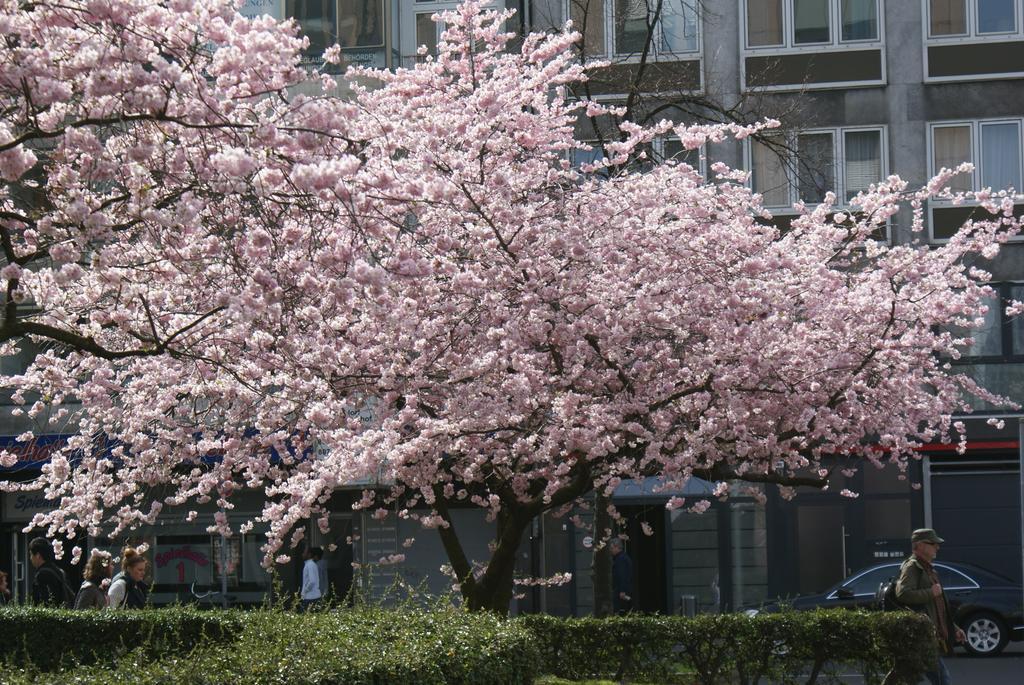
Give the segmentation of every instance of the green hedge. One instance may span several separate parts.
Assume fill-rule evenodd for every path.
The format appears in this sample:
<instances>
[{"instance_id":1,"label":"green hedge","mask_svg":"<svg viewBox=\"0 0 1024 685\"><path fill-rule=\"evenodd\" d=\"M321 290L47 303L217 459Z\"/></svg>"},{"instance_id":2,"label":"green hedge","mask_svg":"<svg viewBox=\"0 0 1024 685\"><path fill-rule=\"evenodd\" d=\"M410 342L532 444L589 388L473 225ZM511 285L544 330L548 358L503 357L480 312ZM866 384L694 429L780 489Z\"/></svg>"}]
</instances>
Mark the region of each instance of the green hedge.
<instances>
[{"instance_id":1,"label":"green hedge","mask_svg":"<svg viewBox=\"0 0 1024 685\"><path fill-rule=\"evenodd\" d=\"M902 682L914 683L935 659L935 634L927 618L907 612L884 613L847 611L787 612L760 615L640 616L570 619L531 615L509 621L490 614L473 614L452 608L435 610L362 608L301 614L272 610L233 612L162 609L133 612L90 612L20 608L0 610L0 647L7 663L4 681L13 685L112 682L128 685L328 685L530 685L540 673L571 679L606 677L654 682L741 683L821 683L833 668L857 668L869 683L878 683L897 658Z\"/></svg>"},{"instance_id":2,"label":"green hedge","mask_svg":"<svg viewBox=\"0 0 1024 685\"><path fill-rule=\"evenodd\" d=\"M914 684L934 660L936 646L933 628L926 617L906 612L885 613L836 610L809 612L764 613L750 618L741 614L703 615L691 618L671 616L638 616L568 619L540 616L523 617L522 621L538 637L545 673L568 679L604 677L673 681L681 673L689 673L702 685L737 682L747 684L768 681L780 683L816 683L833 667L857 668L869 683L878 683L897 659L902 681Z\"/></svg>"},{"instance_id":3,"label":"green hedge","mask_svg":"<svg viewBox=\"0 0 1024 685\"><path fill-rule=\"evenodd\" d=\"M0 609L0 661L32 667L45 671L52 670L71 664L109 663L129 651L139 649L146 658L155 658L170 653L187 654L196 646L230 642L241 636L244 624L240 613L200 611L194 609L175 607L157 610L129 611L76 611L38 607L8 606Z\"/></svg>"},{"instance_id":4,"label":"green hedge","mask_svg":"<svg viewBox=\"0 0 1024 685\"><path fill-rule=\"evenodd\" d=\"M534 637L522 624L487 614L471 614L455 609L428 611L409 610L358 609L298 615L274 610L243 613L244 630L231 645L212 645L190 652L186 649L153 660L150 649L141 649L121 656L115 665L98 663L46 673L33 668L10 669L6 675L11 685L115 682L130 685L180 684L187 685L397 684L418 685L531 685L539 673L540 660Z\"/></svg>"}]
</instances>

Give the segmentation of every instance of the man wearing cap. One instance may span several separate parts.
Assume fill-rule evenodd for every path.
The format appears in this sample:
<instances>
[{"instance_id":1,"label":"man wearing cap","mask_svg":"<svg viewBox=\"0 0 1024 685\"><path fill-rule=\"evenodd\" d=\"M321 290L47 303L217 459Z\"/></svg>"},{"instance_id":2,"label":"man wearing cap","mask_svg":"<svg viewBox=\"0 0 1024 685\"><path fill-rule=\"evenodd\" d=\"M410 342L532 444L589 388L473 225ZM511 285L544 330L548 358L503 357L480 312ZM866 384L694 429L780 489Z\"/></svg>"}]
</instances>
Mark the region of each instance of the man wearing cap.
<instances>
[{"instance_id":1,"label":"man wearing cap","mask_svg":"<svg viewBox=\"0 0 1024 685\"><path fill-rule=\"evenodd\" d=\"M939 645L939 653L936 670L925 674L932 685L951 685L951 676L941 656L952 653L953 640L961 644L966 638L964 631L953 623L950 607L938 578L937 573L932 564L943 541L932 528L914 530L911 537L912 554L901 566L896 588L896 597L899 602L915 610L926 614L935 626ZM889 682L893 675L891 671L884 682Z\"/></svg>"}]
</instances>

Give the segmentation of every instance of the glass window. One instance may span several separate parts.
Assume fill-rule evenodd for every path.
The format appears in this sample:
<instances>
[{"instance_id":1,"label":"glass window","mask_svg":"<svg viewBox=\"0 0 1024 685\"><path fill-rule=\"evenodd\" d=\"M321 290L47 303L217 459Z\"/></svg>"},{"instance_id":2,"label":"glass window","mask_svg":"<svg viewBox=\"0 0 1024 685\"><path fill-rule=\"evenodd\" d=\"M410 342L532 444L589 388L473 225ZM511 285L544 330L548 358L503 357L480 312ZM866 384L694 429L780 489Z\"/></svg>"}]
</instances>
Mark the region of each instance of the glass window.
<instances>
[{"instance_id":1,"label":"glass window","mask_svg":"<svg viewBox=\"0 0 1024 685\"><path fill-rule=\"evenodd\" d=\"M669 52L681 52L697 50L697 14L694 0L664 0L661 18L662 33L661 50Z\"/></svg>"},{"instance_id":2,"label":"glass window","mask_svg":"<svg viewBox=\"0 0 1024 685\"><path fill-rule=\"evenodd\" d=\"M793 0L794 44L822 43L829 42L830 38L829 23L829 0Z\"/></svg>"},{"instance_id":3,"label":"glass window","mask_svg":"<svg viewBox=\"0 0 1024 685\"><path fill-rule=\"evenodd\" d=\"M152 557L154 582L159 585L187 585L194 583L201 585L210 585L214 580L215 566L211 557L211 535L162 535L157 537Z\"/></svg>"},{"instance_id":4,"label":"glass window","mask_svg":"<svg viewBox=\"0 0 1024 685\"><path fill-rule=\"evenodd\" d=\"M782 0L747 0L747 41L749 46L770 46L783 44L783 19Z\"/></svg>"},{"instance_id":5,"label":"glass window","mask_svg":"<svg viewBox=\"0 0 1024 685\"><path fill-rule=\"evenodd\" d=\"M438 45L439 31L439 26L431 19L433 12L416 14L415 26L416 28L416 46L426 46L428 54L436 54Z\"/></svg>"},{"instance_id":6,"label":"glass window","mask_svg":"<svg viewBox=\"0 0 1024 685\"><path fill-rule=\"evenodd\" d=\"M647 0L615 0L615 54L625 54L638 53L643 50L648 38L648 9Z\"/></svg>"},{"instance_id":7,"label":"glass window","mask_svg":"<svg viewBox=\"0 0 1024 685\"><path fill-rule=\"evenodd\" d=\"M573 22L574 28L583 34L585 55L605 55L604 4L604 0L570 0L570 17Z\"/></svg>"},{"instance_id":8,"label":"glass window","mask_svg":"<svg viewBox=\"0 0 1024 685\"><path fill-rule=\"evenodd\" d=\"M698 514L675 510L670 513L672 556L672 607L677 608L685 605L685 597L694 597L697 612L719 613L722 605L718 560L719 556L718 517L714 511Z\"/></svg>"},{"instance_id":9,"label":"glass window","mask_svg":"<svg viewBox=\"0 0 1024 685\"><path fill-rule=\"evenodd\" d=\"M834 166L834 146L832 133L810 133L799 135L797 139L798 173L797 171L799 198L806 202L823 202L826 192L835 189Z\"/></svg>"},{"instance_id":10,"label":"glass window","mask_svg":"<svg viewBox=\"0 0 1024 685\"><path fill-rule=\"evenodd\" d=\"M935 568L939 579L940 586L941 584L944 590L949 590L959 588L971 588L976 587L977 583L958 571L946 566L936 564Z\"/></svg>"},{"instance_id":11,"label":"glass window","mask_svg":"<svg viewBox=\"0 0 1024 685\"><path fill-rule=\"evenodd\" d=\"M338 41L336 29L336 0L287 0L286 11L286 16L294 18L299 26L301 33L309 38L309 47L303 52L307 59L314 61L320 61L325 50Z\"/></svg>"},{"instance_id":12,"label":"glass window","mask_svg":"<svg viewBox=\"0 0 1024 685\"><path fill-rule=\"evenodd\" d=\"M751 503L732 503L730 507L732 582L733 588L732 607L755 605L764 601L767 595L767 539L765 509L763 505Z\"/></svg>"},{"instance_id":13,"label":"glass window","mask_svg":"<svg viewBox=\"0 0 1024 685\"><path fill-rule=\"evenodd\" d=\"M894 564L882 567L868 572L845 583L843 587L857 595L874 595L881 583L886 582L898 575L899 571L899 565Z\"/></svg>"},{"instance_id":14,"label":"glass window","mask_svg":"<svg viewBox=\"0 0 1024 685\"><path fill-rule=\"evenodd\" d=\"M784 164L779 155L767 145L757 140L752 140L751 146L753 191L763 196L763 205L771 207L786 206L790 204L788 185Z\"/></svg>"},{"instance_id":15,"label":"glass window","mask_svg":"<svg viewBox=\"0 0 1024 685\"><path fill-rule=\"evenodd\" d=\"M1012 187L1018 190L1022 189L1021 182L1020 163L1021 147L1019 125L1014 123L981 124L981 186L996 189Z\"/></svg>"},{"instance_id":16,"label":"glass window","mask_svg":"<svg viewBox=\"0 0 1024 685\"><path fill-rule=\"evenodd\" d=\"M977 9L978 33L998 33L1012 32L1016 29L1015 6L1015 0L977 0Z\"/></svg>"},{"instance_id":17,"label":"glass window","mask_svg":"<svg viewBox=\"0 0 1024 685\"><path fill-rule=\"evenodd\" d=\"M966 18L966 0L930 0L929 9L930 35L934 36L953 35L960 35L967 33Z\"/></svg>"},{"instance_id":18,"label":"glass window","mask_svg":"<svg viewBox=\"0 0 1024 685\"><path fill-rule=\"evenodd\" d=\"M999 356L1003 353L1002 343L1000 302L999 297L995 295L987 301L988 309L983 317L984 321L980 328L971 328L951 327L950 332L957 337L968 337L974 340L973 344L960 347L963 357Z\"/></svg>"},{"instance_id":19,"label":"glass window","mask_svg":"<svg viewBox=\"0 0 1024 685\"><path fill-rule=\"evenodd\" d=\"M877 0L842 0L842 32L841 37L843 41L866 40L874 40L878 38L877 8Z\"/></svg>"},{"instance_id":20,"label":"glass window","mask_svg":"<svg viewBox=\"0 0 1024 685\"><path fill-rule=\"evenodd\" d=\"M934 164L933 173L937 173L942 168L954 168L965 162L972 162L970 125L965 125L937 127L933 129L933 150ZM971 174L960 174L952 180L951 185L952 189L958 191L972 190L973 185Z\"/></svg>"},{"instance_id":21,"label":"glass window","mask_svg":"<svg viewBox=\"0 0 1024 685\"><path fill-rule=\"evenodd\" d=\"M583 164L592 164L597 162L604 158L605 154L600 144L595 141L581 141L591 146L589 150L585 149L574 149L571 154L573 167L578 170Z\"/></svg>"},{"instance_id":22,"label":"glass window","mask_svg":"<svg viewBox=\"0 0 1024 685\"><path fill-rule=\"evenodd\" d=\"M696 149L686 150L680 140L673 138L674 139L664 139L662 156L663 160L674 160L677 162L686 163L698 171L700 171L700 150Z\"/></svg>"},{"instance_id":23,"label":"glass window","mask_svg":"<svg viewBox=\"0 0 1024 685\"><path fill-rule=\"evenodd\" d=\"M383 12L383 0L338 0L338 43L342 48L365 47L380 47L384 45L384 40L382 16Z\"/></svg>"},{"instance_id":24,"label":"glass window","mask_svg":"<svg viewBox=\"0 0 1024 685\"><path fill-rule=\"evenodd\" d=\"M844 140L845 162L845 198L848 202L860 192L866 191L870 185L881 180L882 174L881 149L881 135L879 131L852 131L845 133Z\"/></svg>"}]
</instances>

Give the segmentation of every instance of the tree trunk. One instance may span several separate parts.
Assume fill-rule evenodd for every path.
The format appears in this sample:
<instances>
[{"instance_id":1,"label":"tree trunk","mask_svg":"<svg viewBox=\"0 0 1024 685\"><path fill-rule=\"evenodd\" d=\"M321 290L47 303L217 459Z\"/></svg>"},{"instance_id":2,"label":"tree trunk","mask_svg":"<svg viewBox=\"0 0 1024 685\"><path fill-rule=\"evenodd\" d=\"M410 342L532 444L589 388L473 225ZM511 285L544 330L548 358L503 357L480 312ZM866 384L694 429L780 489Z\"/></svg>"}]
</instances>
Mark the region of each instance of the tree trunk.
<instances>
[{"instance_id":1,"label":"tree trunk","mask_svg":"<svg viewBox=\"0 0 1024 685\"><path fill-rule=\"evenodd\" d=\"M607 532L611 527L611 521L607 510L609 499L600 492L595 492L595 508L593 532L594 548L592 566L593 596L594 616L601 617L611 615L613 610L612 585L612 563L610 550L606 542Z\"/></svg>"}]
</instances>

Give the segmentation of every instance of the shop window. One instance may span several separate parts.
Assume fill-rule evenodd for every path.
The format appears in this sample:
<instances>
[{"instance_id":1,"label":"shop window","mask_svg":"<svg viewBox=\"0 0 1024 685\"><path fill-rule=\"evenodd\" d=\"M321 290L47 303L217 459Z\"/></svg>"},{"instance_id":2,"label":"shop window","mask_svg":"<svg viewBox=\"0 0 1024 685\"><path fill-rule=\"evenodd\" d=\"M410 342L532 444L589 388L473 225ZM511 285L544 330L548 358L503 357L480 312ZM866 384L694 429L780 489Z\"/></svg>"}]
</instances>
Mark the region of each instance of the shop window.
<instances>
[{"instance_id":1,"label":"shop window","mask_svg":"<svg viewBox=\"0 0 1024 685\"><path fill-rule=\"evenodd\" d=\"M745 6L746 44L748 49L775 48L796 48L808 46L835 45L879 40L879 0L746 0Z\"/></svg>"},{"instance_id":2,"label":"shop window","mask_svg":"<svg viewBox=\"0 0 1024 685\"><path fill-rule=\"evenodd\" d=\"M301 33L309 39L309 46L303 51L304 61L312 63L321 63L324 50L338 42L337 23L337 0L287 0L285 8L286 16L294 19L299 26Z\"/></svg>"}]
</instances>

